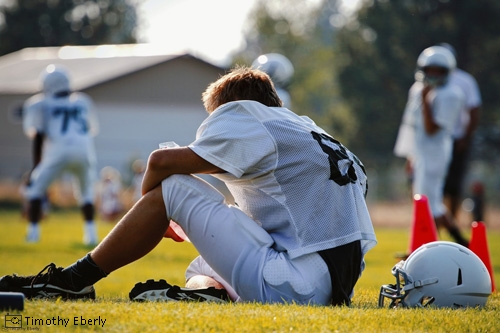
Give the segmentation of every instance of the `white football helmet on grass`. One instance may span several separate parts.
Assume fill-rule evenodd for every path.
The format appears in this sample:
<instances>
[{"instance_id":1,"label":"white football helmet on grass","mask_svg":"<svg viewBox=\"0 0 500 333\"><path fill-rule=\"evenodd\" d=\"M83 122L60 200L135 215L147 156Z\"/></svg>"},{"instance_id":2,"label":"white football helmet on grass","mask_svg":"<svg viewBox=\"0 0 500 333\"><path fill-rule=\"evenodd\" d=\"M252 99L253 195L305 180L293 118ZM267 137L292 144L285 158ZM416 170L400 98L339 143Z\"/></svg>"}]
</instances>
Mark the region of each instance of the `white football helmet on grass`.
<instances>
[{"instance_id":1,"label":"white football helmet on grass","mask_svg":"<svg viewBox=\"0 0 500 333\"><path fill-rule=\"evenodd\" d=\"M443 241L437 241L423 245L413 252L406 260L399 263L393 267L392 272L396 279L396 284L383 285L380 290L378 306L383 308L385 297L391 300L389 307L424 307L428 306L454 308L484 306L491 292L491 280L486 267L478 256L465 247L455 243Z\"/></svg>"}]
</instances>

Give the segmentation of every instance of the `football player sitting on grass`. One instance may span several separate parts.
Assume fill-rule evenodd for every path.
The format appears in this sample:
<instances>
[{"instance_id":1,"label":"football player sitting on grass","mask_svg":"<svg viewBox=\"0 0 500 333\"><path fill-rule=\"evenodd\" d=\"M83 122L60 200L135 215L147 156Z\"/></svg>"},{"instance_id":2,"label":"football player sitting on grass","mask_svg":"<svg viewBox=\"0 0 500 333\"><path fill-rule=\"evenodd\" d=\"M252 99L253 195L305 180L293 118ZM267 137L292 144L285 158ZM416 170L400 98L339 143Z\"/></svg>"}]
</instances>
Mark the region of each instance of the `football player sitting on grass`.
<instances>
[{"instance_id":1,"label":"football player sitting on grass","mask_svg":"<svg viewBox=\"0 0 500 333\"><path fill-rule=\"evenodd\" d=\"M364 256L377 242L365 200L367 192L367 178L363 165L355 155L311 120L284 108L269 75L257 69L238 67L209 85L203 95L204 105L209 115L199 128L195 139L189 146L154 150L149 156L142 186L142 197L94 250L65 269L52 263L36 276L7 275L0 279L0 291L21 291L28 297L95 298L94 284L116 270L146 255L167 235L171 235L170 219L178 224L201 255L188 268L187 288L172 286L161 280L137 284L130 293L131 300L238 300L251 302L329 305L350 305L354 287L364 268ZM193 174L210 174L224 182L235 199L236 206L224 203L224 196L213 187Z\"/></svg>"}]
</instances>

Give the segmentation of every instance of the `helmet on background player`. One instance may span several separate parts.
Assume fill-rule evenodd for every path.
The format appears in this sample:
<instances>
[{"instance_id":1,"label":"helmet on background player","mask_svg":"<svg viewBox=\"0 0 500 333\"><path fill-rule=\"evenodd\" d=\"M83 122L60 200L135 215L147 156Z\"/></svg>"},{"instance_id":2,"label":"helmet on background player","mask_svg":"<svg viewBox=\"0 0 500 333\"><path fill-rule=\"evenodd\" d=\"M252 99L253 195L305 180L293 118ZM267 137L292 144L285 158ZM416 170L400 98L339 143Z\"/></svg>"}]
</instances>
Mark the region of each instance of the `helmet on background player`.
<instances>
[{"instance_id":1,"label":"helmet on background player","mask_svg":"<svg viewBox=\"0 0 500 333\"><path fill-rule=\"evenodd\" d=\"M433 47L426 48L419 56L417 60L417 68L415 74L415 80L434 86L440 86L446 84L450 73L456 68L456 60L452 52L443 46L431 46ZM431 67L440 69L441 73L439 75L426 73L427 69Z\"/></svg>"},{"instance_id":2,"label":"helmet on background player","mask_svg":"<svg viewBox=\"0 0 500 333\"><path fill-rule=\"evenodd\" d=\"M42 73L42 78L43 90L44 94L49 96L53 96L59 93L66 92L70 92L70 84L69 75L66 69L59 65L50 64L46 67Z\"/></svg>"},{"instance_id":3,"label":"helmet on background player","mask_svg":"<svg viewBox=\"0 0 500 333\"><path fill-rule=\"evenodd\" d=\"M393 267L392 272L396 279L396 284L383 285L380 290L378 306L383 308L385 297L391 300L389 307L424 307L428 306L458 308L467 307L484 306L491 291L491 279L486 267L478 256L465 247L456 243L444 241L435 241L421 246L412 253L406 260L399 263Z\"/></svg>"},{"instance_id":4,"label":"helmet on background player","mask_svg":"<svg viewBox=\"0 0 500 333\"><path fill-rule=\"evenodd\" d=\"M282 55L277 53L270 53L261 55L252 63L252 67L263 71L268 74L271 78L276 87L283 88L287 86L291 79L294 73L294 68L292 64L289 59Z\"/></svg>"}]
</instances>

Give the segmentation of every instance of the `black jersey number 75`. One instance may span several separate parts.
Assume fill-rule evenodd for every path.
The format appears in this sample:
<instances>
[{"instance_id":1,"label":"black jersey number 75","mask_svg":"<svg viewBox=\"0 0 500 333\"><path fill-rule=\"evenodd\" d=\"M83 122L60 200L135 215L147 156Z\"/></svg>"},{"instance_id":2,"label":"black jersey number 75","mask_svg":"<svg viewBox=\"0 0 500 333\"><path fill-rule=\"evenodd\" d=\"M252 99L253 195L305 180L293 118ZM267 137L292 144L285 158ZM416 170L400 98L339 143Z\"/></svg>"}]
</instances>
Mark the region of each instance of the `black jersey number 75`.
<instances>
[{"instance_id":1,"label":"black jersey number 75","mask_svg":"<svg viewBox=\"0 0 500 333\"><path fill-rule=\"evenodd\" d=\"M82 116L82 111L80 107L74 106L70 107L66 106L67 107L55 107L51 114L55 117L62 117L61 128L61 133L64 134L67 132L69 126L72 122L76 123L79 127L80 132L84 134L88 132L88 128L87 123Z\"/></svg>"}]
</instances>

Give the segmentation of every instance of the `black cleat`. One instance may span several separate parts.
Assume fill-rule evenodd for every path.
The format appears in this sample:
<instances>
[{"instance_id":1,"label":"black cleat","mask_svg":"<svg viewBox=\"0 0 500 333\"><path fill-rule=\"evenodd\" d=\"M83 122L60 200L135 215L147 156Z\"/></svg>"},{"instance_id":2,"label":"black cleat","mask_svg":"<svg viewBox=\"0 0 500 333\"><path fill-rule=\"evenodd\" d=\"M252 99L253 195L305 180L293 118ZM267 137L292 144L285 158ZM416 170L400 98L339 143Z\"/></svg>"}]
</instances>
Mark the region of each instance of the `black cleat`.
<instances>
[{"instance_id":1,"label":"black cleat","mask_svg":"<svg viewBox=\"0 0 500 333\"><path fill-rule=\"evenodd\" d=\"M196 289L182 288L178 286L173 286L169 284L164 280L155 281L151 279L146 281L145 283L137 283L130 292L129 295L130 300L135 301L166 301L164 302L173 301L204 302L212 302L225 303L231 301L225 289L217 289L213 287L202 289Z\"/></svg>"},{"instance_id":2,"label":"black cleat","mask_svg":"<svg viewBox=\"0 0 500 333\"><path fill-rule=\"evenodd\" d=\"M65 281L61 274L63 268L52 263L47 266L35 276L19 276L16 274L10 275L6 275L0 278L0 291L15 292L20 292L24 294L27 299L51 299L62 298L63 300L82 299L95 299L95 291L93 286L88 286L79 291L72 290L70 285Z\"/></svg>"}]
</instances>

